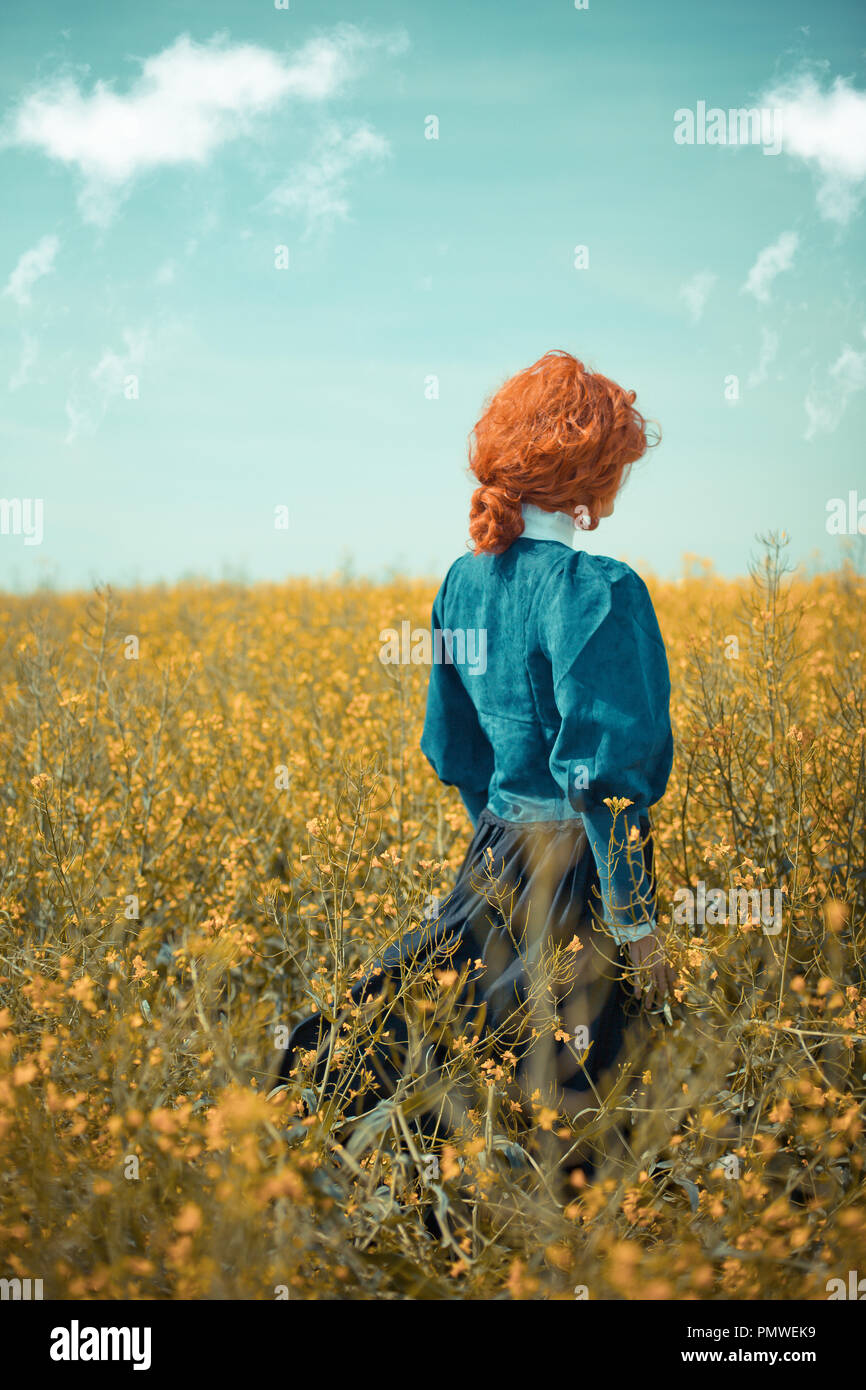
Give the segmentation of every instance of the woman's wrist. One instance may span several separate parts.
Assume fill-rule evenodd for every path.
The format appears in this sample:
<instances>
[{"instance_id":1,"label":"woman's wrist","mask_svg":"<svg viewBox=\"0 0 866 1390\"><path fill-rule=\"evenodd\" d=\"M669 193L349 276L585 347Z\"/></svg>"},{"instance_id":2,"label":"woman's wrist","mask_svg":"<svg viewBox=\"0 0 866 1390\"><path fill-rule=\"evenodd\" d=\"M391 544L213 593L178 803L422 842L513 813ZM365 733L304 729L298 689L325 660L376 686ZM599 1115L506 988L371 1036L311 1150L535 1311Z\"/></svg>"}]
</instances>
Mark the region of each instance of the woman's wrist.
<instances>
[{"instance_id":1,"label":"woman's wrist","mask_svg":"<svg viewBox=\"0 0 866 1390\"><path fill-rule=\"evenodd\" d=\"M641 923L625 926L618 926L611 924L606 924L606 929L618 945L626 945L642 939L656 931L656 923L654 918L650 918Z\"/></svg>"}]
</instances>

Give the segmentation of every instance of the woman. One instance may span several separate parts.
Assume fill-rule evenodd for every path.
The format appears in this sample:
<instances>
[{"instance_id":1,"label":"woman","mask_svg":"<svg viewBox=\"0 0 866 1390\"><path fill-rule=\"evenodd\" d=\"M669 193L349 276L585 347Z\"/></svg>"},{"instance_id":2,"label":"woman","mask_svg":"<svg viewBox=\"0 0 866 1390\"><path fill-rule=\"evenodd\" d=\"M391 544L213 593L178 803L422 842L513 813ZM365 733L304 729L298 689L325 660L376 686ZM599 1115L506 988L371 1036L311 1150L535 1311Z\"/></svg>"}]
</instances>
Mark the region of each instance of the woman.
<instances>
[{"instance_id":1,"label":"woman","mask_svg":"<svg viewBox=\"0 0 866 1390\"><path fill-rule=\"evenodd\" d=\"M433 603L433 654L421 748L442 782L458 788L475 831L453 889L436 915L387 951L351 994L355 1005L407 979L407 972L444 962L458 982L448 1036L494 1037L513 1065L516 1090L574 1116L593 1108L624 1061L636 1069L641 1033L633 991L643 991L645 1005L660 1005L672 982L656 934L649 809L664 793L672 762L668 664L647 587L626 564L576 548L575 539L610 516L628 469L647 449L646 423L634 406L635 396L565 352L551 352L504 384L475 426L469 462L479 484L472 497L469 526L474 549L452 564ZM376 1093L389 1093L406 1075L410 1032L406 1008L391 1009L388 1029L366 1051ZM317 1016L310 1016L293 1033L281 1074L296 1074L302 1056L322 1086L335 1050ZM443 1062L443 1034L430 1027L424 1072Z\"/></svg>"}]
</instances>

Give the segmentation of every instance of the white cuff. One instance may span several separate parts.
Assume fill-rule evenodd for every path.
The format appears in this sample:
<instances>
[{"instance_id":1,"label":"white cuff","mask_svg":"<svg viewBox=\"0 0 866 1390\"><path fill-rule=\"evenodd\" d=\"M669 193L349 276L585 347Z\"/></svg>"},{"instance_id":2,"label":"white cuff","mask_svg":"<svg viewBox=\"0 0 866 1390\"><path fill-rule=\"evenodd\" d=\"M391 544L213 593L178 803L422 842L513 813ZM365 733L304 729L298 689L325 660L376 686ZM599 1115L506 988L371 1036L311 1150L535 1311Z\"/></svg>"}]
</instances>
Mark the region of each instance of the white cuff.
<instances>
[{"instance_id":1,"label":"white cuff","mask_svg":"<svg viewBox=\"0 0 866 1390\"><path fill-rule=\"evenodd\" d=\"M618 927L606 924L605 929L619 946L637 941L656 931L656 923L654 919L649 919L643 923L630 926Z\"/></svg>"}]
</instances>

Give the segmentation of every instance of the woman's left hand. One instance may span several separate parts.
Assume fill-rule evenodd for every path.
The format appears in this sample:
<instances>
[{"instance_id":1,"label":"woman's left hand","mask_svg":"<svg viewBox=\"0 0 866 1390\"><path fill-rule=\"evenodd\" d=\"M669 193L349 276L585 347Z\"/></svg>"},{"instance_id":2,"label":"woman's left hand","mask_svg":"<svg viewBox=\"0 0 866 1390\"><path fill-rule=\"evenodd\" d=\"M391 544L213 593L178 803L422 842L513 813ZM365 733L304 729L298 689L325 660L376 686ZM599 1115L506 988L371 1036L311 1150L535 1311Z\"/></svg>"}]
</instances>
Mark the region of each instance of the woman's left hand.
<instances>
[{"instance_id":1,"label":"woman's left hand","mask_svg":"<svg viewBox=\"0 0 866 1390\"><path fill-rule=\"evenodd\" d=\"M649 1009L654 1003L661 1009L665 999L672 991L674 983L674 975L668 963L657 935L653 932L633 942L627 943L631 965L629 975L633 982L633 989L636 996L644 995L644 1004Z\"/></svg>"}]
</instances>

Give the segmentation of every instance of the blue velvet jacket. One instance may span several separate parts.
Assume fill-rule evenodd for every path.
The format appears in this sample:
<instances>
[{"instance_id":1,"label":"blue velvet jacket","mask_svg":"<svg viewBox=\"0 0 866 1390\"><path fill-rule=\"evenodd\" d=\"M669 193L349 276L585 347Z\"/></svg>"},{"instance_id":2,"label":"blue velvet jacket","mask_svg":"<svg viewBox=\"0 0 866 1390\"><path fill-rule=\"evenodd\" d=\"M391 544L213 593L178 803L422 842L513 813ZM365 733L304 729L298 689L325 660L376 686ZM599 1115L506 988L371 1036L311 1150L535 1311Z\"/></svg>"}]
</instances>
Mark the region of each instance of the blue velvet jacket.
<instances>
[{"instance_id":1,"label":"blue velvet jacket","mask_svg":"<svg viewBox=\"0 0 866 1390\"><path fill-rule=\"evenodd\" d=\"M502 555L463 555L452 564L433 603L434 652L421 748L442 782L457 786L474 823L485 805L501 819L516 822L582 818L598 868L605 925L618 942L636 939L653 928L655 908L640 849L628 849L628 834L664 792L672 766L673 742L669 713L670 679L664 645L646 585L627 564L573 549L565 538L572 529L570 518L525 506L526 530ZM615 818L605 798L627 798L632 804Z\"/></svg>"}]
</instances>

